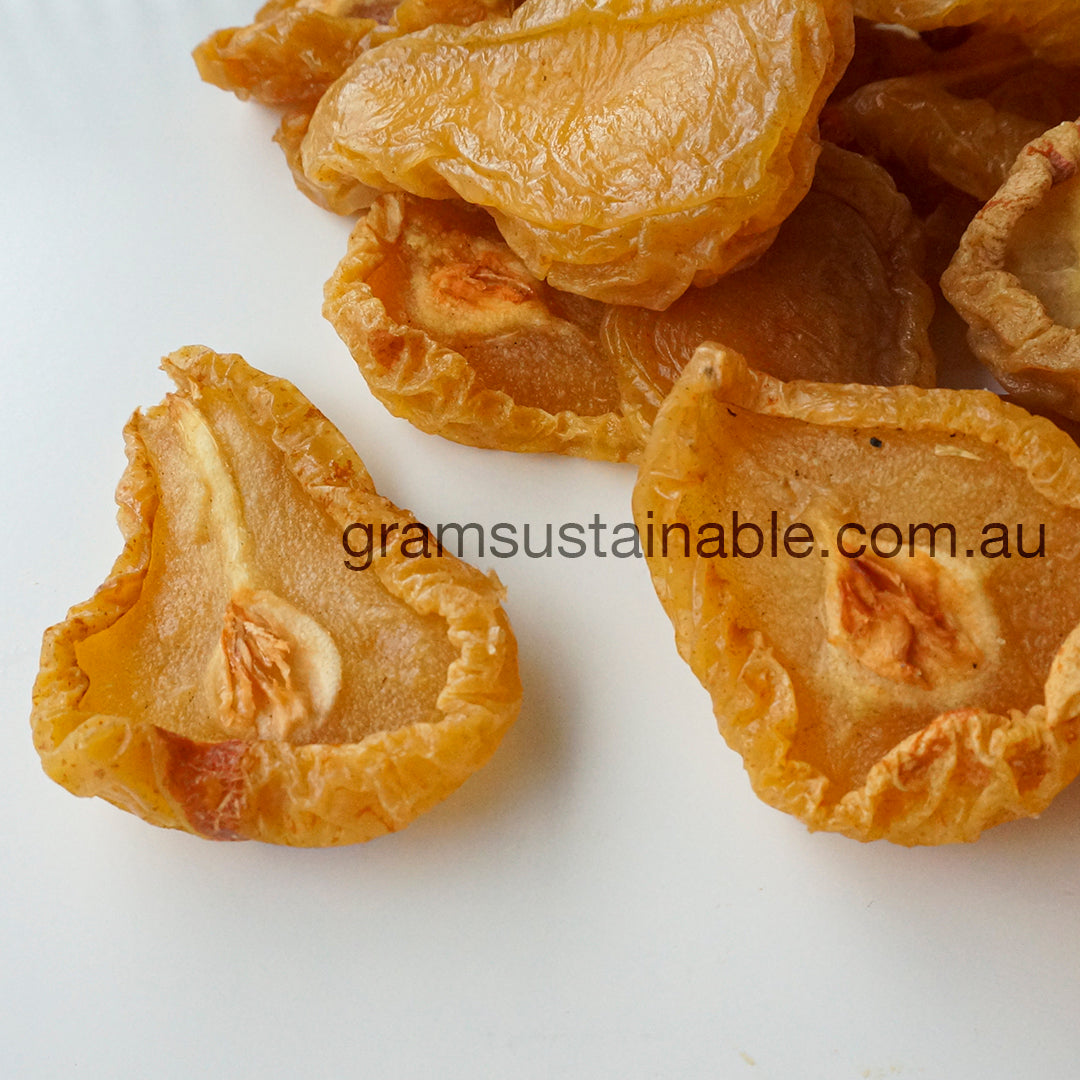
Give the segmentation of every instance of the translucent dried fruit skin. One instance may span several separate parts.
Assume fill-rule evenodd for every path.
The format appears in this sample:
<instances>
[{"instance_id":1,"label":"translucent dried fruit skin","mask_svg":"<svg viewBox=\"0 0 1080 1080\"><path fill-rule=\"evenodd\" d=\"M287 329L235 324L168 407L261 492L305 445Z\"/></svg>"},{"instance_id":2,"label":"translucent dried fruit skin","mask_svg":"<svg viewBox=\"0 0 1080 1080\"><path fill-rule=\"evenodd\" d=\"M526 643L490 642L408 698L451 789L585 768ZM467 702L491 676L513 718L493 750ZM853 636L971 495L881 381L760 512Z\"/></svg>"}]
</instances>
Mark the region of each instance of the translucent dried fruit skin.
<instances>
[{"instance_id":1,"label":"translucent dried fruit skin","mask_svg":"<svg viewBox=\"0 0 1080 1080\"><path fill-rule=\"evenodd\" d=\"M400 194L381 196L353 231L347 254L326 286L324 313L348 347L373 392L393 414L404 417L423 430L474 446L520 451L556 452L605 460L631 460L641 448L645 427L637 413L623 414L614 370L598 346L601 305L580 297L562 295L534 277L511 252L483 211L454 200L433 201Z\"/></svg>"},{"instance_id":2,"label":"translucent dried fruit skin","mask_svg":"<svg viewBox=\"0 0 1080 1080\"><path fill-rule=\"evenodd\" d=\"M395 187L429 198L459 197L491 209L506 240L534 275L562 289L605 301L665 307L693 281L703 285L764 249L783 220L809 187L817 151L814 130L818 111L851 54L851 13L838 4L753 0L673 5L645 0L528 0L512 18L463 29L440 27L403 37L367 52L323 100L314 115L303 149L304 171L321 183L341 173L383 190Z\"/></svg>"},{"instance_id":3,"label":"translucent dried fruit skin","mask_svg":"<svg viewBox=\"0 0 1080 1080\"><path fill-rule=\"evenodd\" d=\"M1003 181L1021 147L1051 126L1074 117L1080 109L1080 69L1061 69L1035 59L1016 40L977 34L961 45L938 55L931 69L905 76L870 82L829 108L822 121L825 132L845 145L869 154L891 167L901 166L916 185L927 186L938 180L985 202Z\"/></svg>"},{"instance_id":4,"label":"translucent dried fruit skin","mask_svg":"<svg viewBox=\"0 0 1080 1080\"><path fill-rule=\"evenodd\" d=\"M971 841L992 824L1039 813L1080 770L1080 450L1049 422L1004 404L990 392L785 383L751 371L737 354L703 345L662 407L644 455L633 507L659 597L673 622L679 651L711 693L721 733L742 758L759 797L817 828L908 845ZM692 545L687 556L677 527L720 521L732 530L731 510L763 527L763 557L736 557L731 534L725 559ZM868 543L872 527L887 521L955 525L956 558L945 531L904 535L904 557L881 556ZM1026 524L1022 558L1013 535L1013 559L989 557L983 523L1006 520ZM770 511L779 515L779 544L791 523L811 525L811 539L797 532L792 555L769 556ZM866 526L866 535L844 532L844 557L838 530L853 523ZM1045 526L1045 552L1037 558L1034 541L1039 523ZM661 525L670 525L666 557L661 547ZM743 535L742 551L752 550L754 538Z\"/></svg>"},{"instance_id":5,"label":"translucent dried fruit skin","mask_svg":"<svg viewBox=\"0 0 1080 1080\"><path fill-rule=\"evenodd\" d=\"M509 16L513 6L510 0L372 0L282 0L262 6L251 25L215 31L192 52L202 79L243 99L252 98L270 106L312 110L329 85L342 75L363 50L395 36L437 24L468 25L486 18Z\"/></svg>"},{"instance_id":6,"label":"translucent dried fruit skin","mask_svg":"<svg viewBox=\"0 0 1080 1080\"><path fill-rule=\"evenodd\" d=\"M922 250L920 230L908 203L879 165L825 143L810 193L781 227L772 247L752 266L729 275L707 289L691 289L663 313L630 307L611 307L605 315L602 340L617 367L625 401L650 420L697 347L705 341L720 342L744 355L754 367L784 379L933 386L935 361L927 334L934 307L929 288L921 278Z\"/></svg>"},{"instance_id":7,"label":"translucent dried fruit skin","mask_svg":"<svg viewBox=\"0 0 1080 1080\"><path fill-rule=\"evenodd\" d=\"M366 45L371 32L392 12L393 4L376 0L346 5L344 14L335 13L332 5L295 0L262 8L251 26L218 30L193 50L193 57L203 80L233 93L242 99L253 98L266 105L313 108L326 89L342 74Z\"/></svg>"},{"instance_id":8,"label":"translucent dried fruit skin","mask_svg":"<svg viewBox=\"0 0 1080 1080\"><path fill-rule=\"evenodd\" d=\"M314 182L304 173L300 157L302 141L310 125L311 111L291 110L283 116L274 140L281 148L298 190L322 209L345 216L356 214L369 206L380 195L379 191L342 175L323 183Z\"/></svg>"},{"instance_id":9,"label":"translucent dried fruit skin","mask_svg":"<svg viewBox=\"0 0 1080 1080\"><path fill-rule=\"evenodd\" d=\"M1023 401L1080 419L1080 292L1075 269L1080 256L1080 179L1080 124L1066 122L1033 141L1021 152L1003 186L973 219L941 281L944 293L968 324L970 346L1004 387Z\"/></svg>"},{"instance_id":10,"label":"translucent dried fruit skin","mask_svg":"<svg viewBox=\"0 0 1080 1080\"><path fill-rule=\"evenodd\" d=\"M124 549L103 587L45 634L30 723L46 774L76 794L99 796L153 823L216 839L254 839L303 847L355 843L398 829L450 793L491 755L521 702L514 639L501 608L499 583L449 556L410 559L392 544L361 573L343 566L342 531L353 522L404 529L414 518L377 494L362 463L334 427L291 385L256 372L239 358L190 347L164 361L180 389L166 404L134 416L125 431L129 464L117 492Z\"/></svg>"},{"instance_id":11,"label":"translucent dried fruit skin","mask_svg":"<svg viewBox=\"0 0 1080 1080\"><path fill-rule=\"evenodd\" d=\"M899 162L917 175L932 174L965 193L985 201L999 185L1019 149L1043 128L1040 123L997 110L985 100L958 98L942 85L941 77L919 76L866 85L843 104L844 128L859 147L885 162Z\"/></svg>"},{"instance_id":12,"label":"translucent dried fruit skin","mask_svg":"<svg viewBox=\"0 0 1080 1080\"><path fill-rule=\"evenodd\" d=\"M856 15L874 22L897 24L921 31L975 24L1018 37L1037 55L1056 63L1067 64L1080 62L1080 7L1072 0L936 0L855 0Z\"/></svg>"},{"instance_id":13,"label":"translucent dried fruit skin","mask_svg":"<svg viewBox=\"0 0 1080 1080\"><path fill-rule=\"evenodd\" d=\"M391 22L399 33L409 33L439 24L470 25L488 18L509 16L516 5L512 0L404 0L395 7Z\"/></svg>"},{"instance_id":14,"label":"translucent dried fruit skin","mask_svg":"<svg viewBox=\"0 0 1080 1080\"><path fill-rule=\"evenodd\" d=\"M319 184L305 176L300 161L300 146L316 104L326 90L364 50L400 34L442 22L464 25L486 18L510 15L511 0L333 0L279 0L260 9L251 25L216 31L192 52L202 79L245 99L252 97L265 104L287 109L275 138L283 151L298 189L320 207L342 215L352 215L369 205L380 192L349 177L339 177Z\"/></svg>"}]
</instances>

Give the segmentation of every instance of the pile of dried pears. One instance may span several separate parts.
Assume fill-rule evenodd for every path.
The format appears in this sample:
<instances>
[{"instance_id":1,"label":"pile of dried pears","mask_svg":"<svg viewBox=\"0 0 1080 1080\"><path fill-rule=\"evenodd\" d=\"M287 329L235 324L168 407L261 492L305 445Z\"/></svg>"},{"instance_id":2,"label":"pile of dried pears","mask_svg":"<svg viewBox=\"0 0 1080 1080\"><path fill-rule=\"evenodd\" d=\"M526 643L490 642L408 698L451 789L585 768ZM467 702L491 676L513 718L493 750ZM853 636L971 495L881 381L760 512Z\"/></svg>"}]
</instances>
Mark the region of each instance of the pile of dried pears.
<instances>
[{"instance_id":1,"label":"pile of dried pears","mask_svg":"<svg viewBox=\"0 0 1080 1080\"><path fill-rule=\"evenodd\" d=\"M193 54L203 79L280 111L279 141L299 189L326 210L358 217L344 257L326 285L325 311L379 401L423 430L475 446L639 463L633 507L644 553L682 655L711 694L722 735L741 755L757 795L815 828L908 845L971 841L992 824L1039 813L1080 770L1080 451L1071 436L1080 406L1080 6L1023 0L269 0L249 26L215 32ZM102 591L47 634L33 720L48 773L79 794L98 794L154 822L208 835L304 844L347 843L402 826L486 760L518 707L514 646L495 581L453 561L425 573L387 557L344 598L325 594L327 545L346 520L412 521L376 494L355 453L294 388L206 350L184 350L165 361L181 391L128 425L129 467L119 493L127 548ZM982 390L983 364L1009 395Z\"/></svg>"}]
</instances>

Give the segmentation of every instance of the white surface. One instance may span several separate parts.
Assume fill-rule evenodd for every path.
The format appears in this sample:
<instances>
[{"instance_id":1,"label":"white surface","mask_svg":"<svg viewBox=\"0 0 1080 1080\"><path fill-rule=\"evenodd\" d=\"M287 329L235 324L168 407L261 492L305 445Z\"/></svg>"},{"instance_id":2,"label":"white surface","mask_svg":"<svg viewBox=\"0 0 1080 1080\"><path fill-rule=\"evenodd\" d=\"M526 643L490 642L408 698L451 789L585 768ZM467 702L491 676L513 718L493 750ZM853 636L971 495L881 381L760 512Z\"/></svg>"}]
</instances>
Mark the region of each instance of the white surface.
<instances>
[{"instance_id":1,"label":"white surface","mask_svg":"<svg viewBox=\"0 0 1080 1080\"><path fill-rule=\"evenodd\" d=\"M187 51L211 29L248 20L254 0L65 3L5 0L0 41L0 338L3 360L3 596L0 756L0 1077L571 1077L922 1078L1075 1077L1080 1057L1080 786L1067 791L1040 820L998 827L973 846L914 851L814 834L758 802L715 730L706 695L680 660L642 564L631 560L491 560L508 587L526 691L522 717L488 767L407 831L359 847L313 852L208 842L153 828L100 802L77 800L43 777L26 723L42 630L97 587L120 548L111 494L123 467L121 426L134 407L156 403L168 388L156 358L183 343L206 343L294 381L358 447L381 490L428 521L627 521L633 470L579 461L485 453L426 436L382 411L319 311L322 284L343 252L347 227L298 195L271 139L273 116L199 82Z\"/></svg>"}]
</instances>

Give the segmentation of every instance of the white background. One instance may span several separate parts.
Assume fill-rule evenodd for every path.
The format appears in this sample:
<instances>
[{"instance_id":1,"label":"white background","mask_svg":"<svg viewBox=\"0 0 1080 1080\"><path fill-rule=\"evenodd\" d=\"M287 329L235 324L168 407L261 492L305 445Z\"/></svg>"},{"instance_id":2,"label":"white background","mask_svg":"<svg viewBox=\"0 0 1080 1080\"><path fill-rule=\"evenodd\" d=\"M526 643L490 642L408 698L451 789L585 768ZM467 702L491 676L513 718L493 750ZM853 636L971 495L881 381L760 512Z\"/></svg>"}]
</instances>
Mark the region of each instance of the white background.
<instances>
[{"instance_id":1,"label":"white background","mask_svg":"<svg viewBox=\"0 0 1080 1080\"><path fill-rule=\"evenodd\" d=\"M424 435L383 412L320 312L321 285L343 253L348 227L297 194L272 136L274 116L199 82L188 50L212 29L249 20L250 0L0 0L0 307L3 621L0 630L0 1076L7 1077L425 1077L1068 1078L1080 1069L1080 786L1066 791L1040 820L998 827L972 846L917 851L814 834L754 799L738 761L717 735L706 695L680 660L643 566L633 559L491 560L509 590L508 609L520 642L525 698L522 716L491 763L451 798L403 832L359 847L312 852L209 842L151 827L100 802L77 800L42 775L27 724L42 630L97 587L120 549L111 494L124 466L120 428L134 407L155 404L169 387L157 358L182 344L205 343L293 381L342 428L385 493L426 521L628 521L633 469L572 460L483 452Z\"/></svg>"}]
</instances>

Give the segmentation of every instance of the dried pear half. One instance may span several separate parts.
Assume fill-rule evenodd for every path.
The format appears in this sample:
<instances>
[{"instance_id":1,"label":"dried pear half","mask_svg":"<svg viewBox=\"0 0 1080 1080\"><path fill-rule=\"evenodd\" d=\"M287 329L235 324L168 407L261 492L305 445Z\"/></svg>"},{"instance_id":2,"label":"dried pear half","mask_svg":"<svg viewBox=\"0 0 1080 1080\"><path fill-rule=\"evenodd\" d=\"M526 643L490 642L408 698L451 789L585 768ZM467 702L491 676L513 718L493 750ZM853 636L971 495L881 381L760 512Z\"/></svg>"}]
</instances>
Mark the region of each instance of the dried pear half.
<instances>
[{"instance_id":1,"label":"dried pear half","mask_svg":"<svg viewBox=\"0 0 1080 1080\"><path fill-rule=\"evenodd\" d=\"M1028 49L1014 39L979 32L957 46L937 54L925 70L869 82L826 109L822 119L823 131L841 144L868 153L898 172L918 205L927 201L922 193L946 184L984 202L998 189L1023 146L1051 126L1076 116L1080 109L1080 68L1062 68L1032 57Z\"/></svg>"},{"instance_id":2,"label":"dried pear half","mask_svg":"<svg viewBox=\"0 0 1080 1080\"><path fill-rule=\"evenodd\" d=\"M511 14L511 0L363 0L273 0L258 10L252 25L215 31L192 52L203 80L245 98L287 110L274 139L282 148L298 189L322 208L344 215L352 214L370 204L379 191L343 176L319 185L305 176L299 162L300 146L316 103L331 84L342 75L362 51L395 36L441 22L465 25L486 18Z\"/></svg>"},{"instance_id":3,"label":"dried pear half","mask_svg":"<svg viewBox=\"0 0 1080 1080\"><path fill-rule=\"evenodd\" d=\"M944 294L968 323L970 347L1006 389L1023 401L1080 420L1080 124L1068 121L1025 146L1001 188L974 217L941 281Z\"/></svg>"},{"instance_id":4,"label":"dried pear half","mask_svg":"<svg viewBox=\"0 0 1080 1080\"><path fill-rule=\"evenodd\" d=\"M394 414L406 418L420 429L474 446L521 451L549 451L607 460L629 460L643 446L645 426L637 414L623 412L615 370L598 345L602 303L557 291L533 276L502 240L488 213L457 200L429 200L397 193L381 196L354 229L347 254L327 284L324 313L348 347L375 396Z\"/></svg>"},{"instance_id":5,"label":"dried pear half","mask_svg":"<svg viewBox=\"0 0 1080 1080\"><path fill-rule=\"evenodd\" d=\"M856 147L892 167L900 166L918 189L933 188L937 180L984 202L997 189L1020 148L1048 125L999 108L981 96L967 97L960 89L956 72L933 72L875 82L862 87L829 113L827 131L845 144Z\"/></svg>"},{"instance_id":6,"label":"dried pear half","mask_svg":"<svg viewBox=\"0 0 1080 1080\"><path fill-rule=\"evenodd\" d=\"M693 282L701 286L765 250L779 224L809 189L817 154L816 115L852 55L851 8L837 0L692 0L679 4L651 0L528 0L512 17L463 28L442 26L394 39L364 53L318 104L301 151L306 174L320 185L343 175L385 191L396 187L427 198L459 197L490 209L510 246L533 275L559 288L600 300L664 308Z\"/></svg>"},{"instance_id":7,"label":"dried pear half","mask_svg":"<svg viewBox=\"0 0 1080 1080\"><path fill-rule=\"evenodd\" d=\"M134 415L124 431L129 462L117 492L125 547L103 587L45 634L32 715L33 736L47 774L75 794L100 797L151 822L215 839L254 839L303 847L360 842L400 828L455 789L490 757L519 708L516 644L501 606L498 581L433 548L416 546L426 532L410 515L377 494L364 465L335 428L291 384L259 373L240 359L193 346L168 356L163 365L180 388L159 406ZM366 558L346 562L345 551L362 552L367 535Z\"/></svg>"},{"instance_id":8,"label":"dried pear half","mask_svg":"<svg viewBox=\"0 0 1080 1080\"><path fill-rule=\"evenodd\" d=\"M1055 63L1066 64L1080 62L1080 6L1072 0L854 0L855 15L876 22L901 25L919 31L974 25L1016 36L1037 55Z\"/></svg>"},{"instance_id":9,"label":"dried pear half","mask_svg":"<svg viewBox=\"0 0 1080 1080\"><path fill-rule=\"evenodd\" d=\"M364 49L394 33L388 25L395 9L395 0L272 0L259 9L251 25L217 30L195 48L192 55L202 80L241 97L286 110L274 139L281 147L298 189L323 209L349 215L370 204L379 192L349 180L319 186L308 180L299 167L299 147L314 108L321 96Z\"/></svg>"},{"instance_id":10,"label":"dried pear half","mask_svg":"<svg viewBox=\"0 0 1080 1080\"><path fill-rule=\"evenodd\" d=\"M370 36L377 27L388 22L396 4L391 0L272 0L259 9L252 25L218 30L197 46L192 55L203 80L246 99L252 98L266 105L291 107L306 106L313 108L327 88L338 78L369 43Z\"/></svg>"},{"instance_id":11,"label":"dried pear half","mask_svg":"<svg viewBox=\"0 0 1080 1080\"><path fill-rule=\"evenodd\" d=\"M927 334L934 308L931 292L920 276L922 256L921 232L908 203L883 169L869 160L825 143L811 191L781 227L774 243L758 261L705 289L690 289L663 313L627 306L609 307L602 326L602 343L616 365L625 402L650 420L695 349L705 341L720 342L744 355L754 367L785 379L933 386L935 361Z\"/></svg>"},{"instance_id":12,"label":"dried pear half","mask_svg":"<svg viewBox=\"0 0 1080 1080\"><path fill-rule=\"evenodd\" d=\"M217 30L193 49L193 57L202 79L243 99L252 98L270 106L312 109L329 86L340 77L363 50L395 36L437 24L469 25L487 18L508 16L514 8L513 0L271 0L259 9L250 25Z\"/></svg>"},{"instance_id":13,"label":"dried pear half","mask_svg":"<svg viewBox=\"0 0 1080 1080\"><path fill-rule=\"evenodd\" d=\"M1080 768L1080 450L1062 431L985 391L931 390L779 381L751 370L739 355L707 344L698 351L657 415L633 497L635 515L658 596L672 620L679 650L711 694L722 735L742 756L755 791L765 801L818 829L912 845L974 840L987 826L1040 812Z\"/></svg>"}]
</instances>

